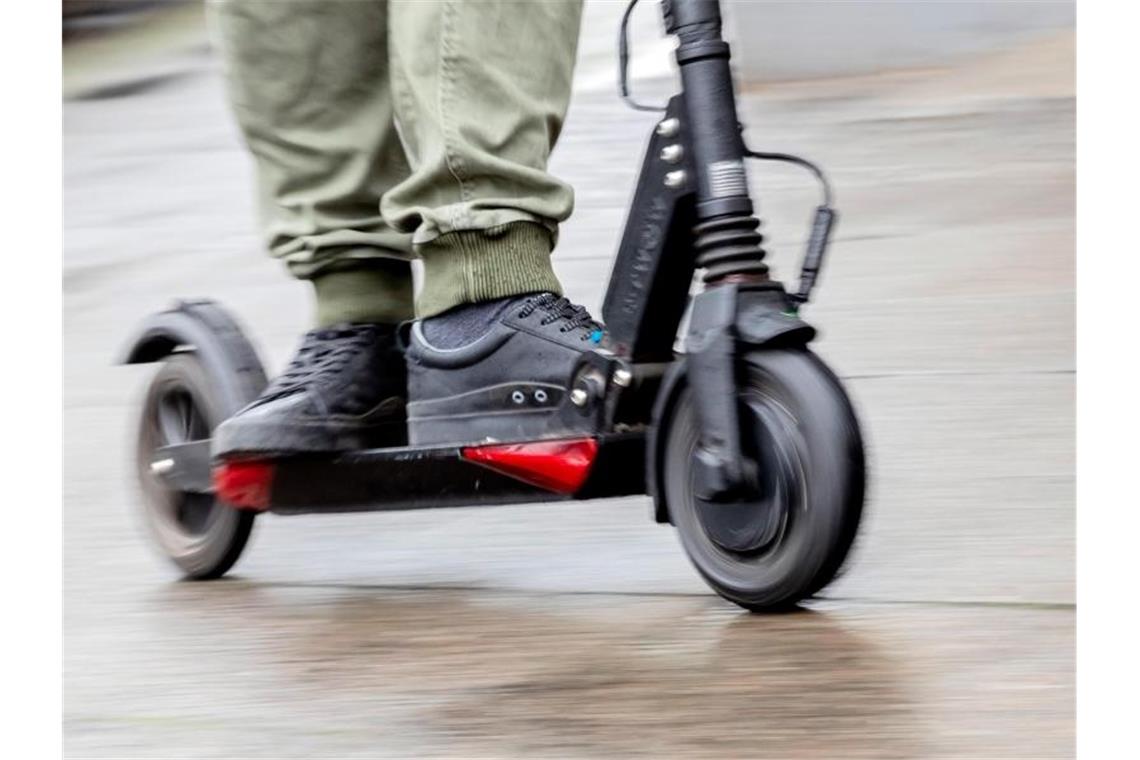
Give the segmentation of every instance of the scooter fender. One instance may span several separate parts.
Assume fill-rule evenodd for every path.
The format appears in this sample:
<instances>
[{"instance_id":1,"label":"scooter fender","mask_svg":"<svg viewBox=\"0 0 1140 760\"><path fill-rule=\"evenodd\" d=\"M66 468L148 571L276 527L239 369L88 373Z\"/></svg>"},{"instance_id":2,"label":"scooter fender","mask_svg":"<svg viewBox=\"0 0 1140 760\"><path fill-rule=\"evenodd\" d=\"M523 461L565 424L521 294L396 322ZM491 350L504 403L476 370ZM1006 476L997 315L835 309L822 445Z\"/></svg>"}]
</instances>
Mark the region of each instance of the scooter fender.
<instances>
[{"instance_id":1,"label":"scooter fender","mask_svg":"<svg viewBox=\"0 0 1140 760\"><path fill-rule=\"evenodd\" d=\"M116 360L120 364L140 364L157 362L175 353L193 352L213 380L226 408L236 411L258 395L265 388L267 381L264 369L255 349L233 317L215 302L208 300L177 301L172 308L152 315L143 321Z\"/></svg>"},{"instance_id":2,"label":"scooter fender","mask_svg":"<svg viewBox=\"0 0 1140 760\"><path fill-rule=\"evenodd\" d=\"M742 349L750 348L804 346L816 337L816 329L803 320L792 310L787 296L782 289L775 290L742 290L737 293L737 307L734 324L738 355Z\"/></svg>"}]
</instances>

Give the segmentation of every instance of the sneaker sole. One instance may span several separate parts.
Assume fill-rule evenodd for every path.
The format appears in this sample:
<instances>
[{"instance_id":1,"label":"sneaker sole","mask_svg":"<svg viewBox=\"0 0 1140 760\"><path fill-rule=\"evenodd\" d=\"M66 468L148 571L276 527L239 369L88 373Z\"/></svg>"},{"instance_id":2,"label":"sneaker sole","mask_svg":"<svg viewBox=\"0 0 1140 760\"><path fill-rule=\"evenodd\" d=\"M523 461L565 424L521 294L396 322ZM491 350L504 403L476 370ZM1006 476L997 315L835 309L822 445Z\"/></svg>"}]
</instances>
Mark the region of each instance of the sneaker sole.
<instances>
[{"instance_id":1,"label":"sneaker sole","mask_svg":"<svg viewBox=\"0 0 1140 760\"><path fill-rule=\"evenodd\" d=\"M434 417L410 417L408 423L409 443L414 446L480 443L490 440L506 442L532 440L552 436L548 426L558 410L551 408L512 410L491 413L485 412L471 414Z\"/></svg>"}]
</instances>

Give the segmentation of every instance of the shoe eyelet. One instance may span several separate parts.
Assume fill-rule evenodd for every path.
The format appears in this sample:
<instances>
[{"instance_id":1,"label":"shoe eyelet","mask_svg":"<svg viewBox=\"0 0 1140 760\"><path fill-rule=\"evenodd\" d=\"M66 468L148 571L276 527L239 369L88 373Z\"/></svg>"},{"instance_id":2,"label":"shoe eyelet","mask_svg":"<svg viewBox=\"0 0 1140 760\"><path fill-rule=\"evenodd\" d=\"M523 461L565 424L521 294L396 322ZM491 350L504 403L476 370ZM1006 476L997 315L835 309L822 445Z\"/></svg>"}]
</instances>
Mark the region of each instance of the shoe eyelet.
<instances>
[{"instance_id":1,"label":"shoe eyelet","mask_svg":"<svg viewBox=\"0 0 1140 760\"><path fill-rule=\"evenodd\" d=\"M511 399L513 403L518 404L523 404L526 399L525 394L519 390L515 390L511 395Z\"/></svg>"},{"instance_id":2,"label":"shoe eyelet","mask_svg":"<svg viewBox=\"0 0 1140 760\"><path fill-rule=\"evenodd\" d=\"M534 397L535 401L539 403L543 403L548 400L548 396L546 392L541 389L537 389L534 393Z\"/></svg>"}]
</instances>

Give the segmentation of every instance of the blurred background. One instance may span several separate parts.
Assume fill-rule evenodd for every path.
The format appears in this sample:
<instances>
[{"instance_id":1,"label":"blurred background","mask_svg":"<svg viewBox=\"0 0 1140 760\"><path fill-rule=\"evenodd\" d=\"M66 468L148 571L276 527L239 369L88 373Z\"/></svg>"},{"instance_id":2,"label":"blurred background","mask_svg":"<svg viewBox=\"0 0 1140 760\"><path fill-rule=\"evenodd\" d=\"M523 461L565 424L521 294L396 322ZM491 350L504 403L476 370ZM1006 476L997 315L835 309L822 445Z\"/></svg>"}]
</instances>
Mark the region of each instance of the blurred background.
<instances>
[{"instance_id":1,"label":"blurred background","mask_svg":"<svg viewBox=\"0 0 1140 760\"><path fill-rule=\"evenodd\" d=\"M489 509L260 520L251 546L227 582L183 584L146 543L130 464L134 418L149 370L111 366L116 353L137 321L181 296L222 299L251 331L270 370L280 369L311 320L309 293L262 253L256 231L251 167L229 114L201 3L168 0L64 0L65 319L65 745L73 757L631 756L902 757L1068 757L1074 752L1074 7L1069 2L725 2L748 142L757 149L801 152L829 169L842 218L810 318L823 332L816 347L844 379L862 417L872 470L867 518L848 573L801 613L751 617L715 597L690 568L672 530L650 522L648 498ZM563 232L554 262L570 296L597 311L653 115L626 110L615 94L617 25L625 3L588 0L570 116L551 169L576 187L577 211ZM751 176L778 275L792 276L817 188L796 170L758 165ZM660 100L672 91L674 71L654 3L642 3L634 17L634 88L644 100Z\"/></svg>"}]
</instances>

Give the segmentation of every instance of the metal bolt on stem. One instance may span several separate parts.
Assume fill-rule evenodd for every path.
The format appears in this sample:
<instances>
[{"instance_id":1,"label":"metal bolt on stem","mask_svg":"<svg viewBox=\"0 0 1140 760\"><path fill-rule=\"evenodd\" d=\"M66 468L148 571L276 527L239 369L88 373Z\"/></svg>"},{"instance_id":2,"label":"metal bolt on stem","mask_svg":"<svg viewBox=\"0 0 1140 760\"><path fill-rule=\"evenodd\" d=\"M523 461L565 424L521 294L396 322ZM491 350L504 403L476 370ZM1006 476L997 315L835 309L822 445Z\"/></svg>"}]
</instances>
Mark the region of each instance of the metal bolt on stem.
<instances>
[{"instance_id":1,"label":"metal bolt on stem","mask_svg":"<svg viewBox=\"0 0 1140 760\"><path fill-rule=\"evenodd\" d=\"M667 173L665 176L664 181L665 186L671 189L676 189L682 187L685 183L687 179L687 173L683 170L676 170Z\"/></svg>"},{"instance_id":2,"label":"metal bolt on stem","mask_svg":"<svg viewBox=\"0 0 1140 760\"><path fill-rule=\"evenodd\" d=\"M659 136L666 137L672 137L678 134L680 126L679 119L670 117L659 122L656 128L656 132Z\"/></svg>"},{"instance_id":3,"label":"metal bolt on stem","mask_svg":"<svg viewBox=\"0 0 1140 760\"><path fill-rule=\"evenodd\" d=\"M684 152L682 146L678 144L670 144L661 149L660 156L661 159L668 163L678 163L681 159Z\"/></svg>"}]
</instances>

